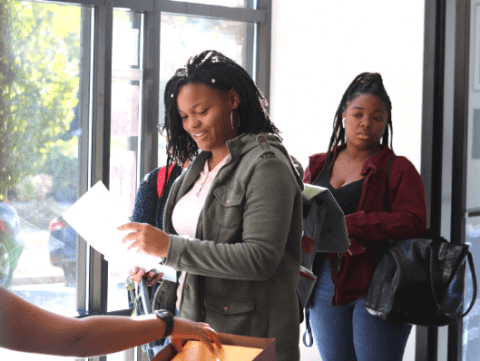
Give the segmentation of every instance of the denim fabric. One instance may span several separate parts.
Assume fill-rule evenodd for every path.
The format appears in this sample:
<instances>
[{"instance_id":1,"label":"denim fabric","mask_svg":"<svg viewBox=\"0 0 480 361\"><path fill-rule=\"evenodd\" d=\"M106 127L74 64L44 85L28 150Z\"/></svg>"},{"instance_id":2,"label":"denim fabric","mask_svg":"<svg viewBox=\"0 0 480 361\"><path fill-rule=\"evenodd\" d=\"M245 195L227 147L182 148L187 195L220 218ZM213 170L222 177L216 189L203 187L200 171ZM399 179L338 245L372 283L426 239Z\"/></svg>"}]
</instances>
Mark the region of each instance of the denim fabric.
<instances>
[{"instance_id":1,"label":"denim fabric","mask_svg":"<svg viewBox=\"0 0 480 361\"><path fill-rule=\"evenodd\" d=\"M377 317L370 315L364 307L364 298L360 298L345 306L334 306L330 304L334 289L334 285L331 280L331 272L327 262L323 263L312 297L313 306L310 315L314 337L323 361L402 361L407 340L411 330L412 325L388 323Z\"/></svg>"}]
</instances>

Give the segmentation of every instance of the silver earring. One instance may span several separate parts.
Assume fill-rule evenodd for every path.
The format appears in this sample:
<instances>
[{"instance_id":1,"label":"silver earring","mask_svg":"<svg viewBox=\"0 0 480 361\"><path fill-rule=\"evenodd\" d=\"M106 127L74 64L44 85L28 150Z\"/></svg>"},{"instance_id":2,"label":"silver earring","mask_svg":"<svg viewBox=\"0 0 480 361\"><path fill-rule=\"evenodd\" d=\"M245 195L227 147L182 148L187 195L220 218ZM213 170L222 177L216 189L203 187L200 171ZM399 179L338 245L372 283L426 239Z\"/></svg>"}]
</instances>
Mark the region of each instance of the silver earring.
<instances>
[{"instance_id":1,"label":"silver earring","mask_svg":"<svg viewBox=\"0 0 480 361\"><path fill-rule=\"evenodd\" d=\"M345 127L345 116L342 120L342 123L344 129Z\"/></svg>"},{"instance_id":2,"label":"silver earring","mask_svg":"<svg viewBox=\"0 0 480 361\"><path fill-rule=\"evenodd\" d=\"M233 109L230 116L230 118L231 126L233 131L235 131L235 129L233 123Z\"/></svg>"}]
</instances>

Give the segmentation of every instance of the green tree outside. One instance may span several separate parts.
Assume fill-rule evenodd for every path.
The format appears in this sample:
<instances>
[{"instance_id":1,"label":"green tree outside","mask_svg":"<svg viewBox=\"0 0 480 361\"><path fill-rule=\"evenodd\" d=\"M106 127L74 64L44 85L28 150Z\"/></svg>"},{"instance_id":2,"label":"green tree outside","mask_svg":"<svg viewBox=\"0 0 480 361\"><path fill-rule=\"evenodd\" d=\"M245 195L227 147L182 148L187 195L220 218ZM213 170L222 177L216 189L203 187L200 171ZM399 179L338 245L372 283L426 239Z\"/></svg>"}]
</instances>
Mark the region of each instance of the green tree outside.
<instances>
[{"instance_id":1,"label":"green tree outside","mask_svg":"<svg viewBox=\"0 0 480 361\"><path fill-rule=\"evenodd\" d=\"M8 0L0 0L0 15L2 31L6 30L7 37L1 36L0 46L2 51L0 64L4 64L0 77L1 93L1 106L0 115L2 124L0 136L1 145L0 190L0 201L5 195L7 189L19 183L25 176L37 174L51 168L50 154L57 159L72 159L76 158L77 136L65 141L60 138L69 128L78 102L80 45L80 7L65 6L53 4L32 3ZM14 78L3 75L5 67L7 75L11 73L15 74Z\"/></svg>"}]
</instances>

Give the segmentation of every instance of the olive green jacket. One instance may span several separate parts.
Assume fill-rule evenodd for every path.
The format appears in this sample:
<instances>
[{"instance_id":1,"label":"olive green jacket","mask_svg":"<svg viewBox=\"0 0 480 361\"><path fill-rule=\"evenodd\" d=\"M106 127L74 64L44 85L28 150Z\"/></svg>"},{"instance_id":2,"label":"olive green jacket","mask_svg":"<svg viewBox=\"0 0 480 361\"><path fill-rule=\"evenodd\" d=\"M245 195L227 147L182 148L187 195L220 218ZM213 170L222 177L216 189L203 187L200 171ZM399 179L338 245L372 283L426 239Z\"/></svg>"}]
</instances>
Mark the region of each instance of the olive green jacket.
<instances>
[{"instance_id":1,"label":"olive green jacket","mask_svg":"<svg viewBox=\"0 0 480 361\"><path fill-rule=\"evenodd\" d=\"M201 152L186 171L178 178L171 191L165 209L164 228L171 236L165 264L186 273L179 313L179 317L208 323L218 332L261 337L272 337L276 339L277 360L299 361L299 307L296 293L301 259L302 215L302 181L281 141L272 134L245 134L227 142L230 156L213 181L198 222L195 241L174 234L171 217L174 206L196 181L211 153ZM172 305L176 298L174 291L176 284L163 282L163 306Z\"/></svg>"}]
</instances>

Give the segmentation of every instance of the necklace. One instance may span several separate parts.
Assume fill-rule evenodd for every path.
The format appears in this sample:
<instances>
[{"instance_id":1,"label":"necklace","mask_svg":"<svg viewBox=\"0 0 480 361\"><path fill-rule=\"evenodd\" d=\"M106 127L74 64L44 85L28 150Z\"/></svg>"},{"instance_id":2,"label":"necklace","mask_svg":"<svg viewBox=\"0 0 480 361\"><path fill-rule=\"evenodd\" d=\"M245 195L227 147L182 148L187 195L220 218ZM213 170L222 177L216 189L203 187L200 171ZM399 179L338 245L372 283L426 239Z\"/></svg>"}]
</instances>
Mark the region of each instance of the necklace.
<instances>
[{"instance_id":1,"label":"necklace","mask_svg":"<svg viewBox=\"0 0 480 361\"><path fill-rule=\"evenodd\" d=\"M210 172L210 170L208 169L205 177L203 181L201 182L199 190L196 193L196 197L198 198L203 188L204 184L205 184Z\"/></svg>"}]
</instances>

